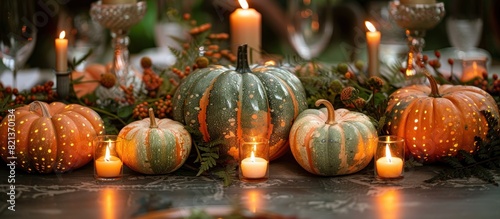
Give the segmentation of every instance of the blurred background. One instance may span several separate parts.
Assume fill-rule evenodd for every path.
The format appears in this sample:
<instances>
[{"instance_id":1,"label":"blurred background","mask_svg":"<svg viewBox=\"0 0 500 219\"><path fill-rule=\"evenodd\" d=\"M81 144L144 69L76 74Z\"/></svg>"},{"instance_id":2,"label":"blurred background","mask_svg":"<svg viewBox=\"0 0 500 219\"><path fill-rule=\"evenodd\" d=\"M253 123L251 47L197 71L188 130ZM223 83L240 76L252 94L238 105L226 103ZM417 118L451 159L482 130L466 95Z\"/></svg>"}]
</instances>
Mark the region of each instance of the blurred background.
<instances>
[{"instance_id":1,"label":"blurred background","mask_svg":"<svg viewBox=\"0 0 500 219\"><path fill-rule=\"evenodd\" d=\"M37 1L36 9L38 33L36 45L32 54L24 68L54 68L55 63L54 39L58 36L61 29L68 28L74 31L69 33L70 44L74 43L75 51L71 51L70 57L85 53L87 47L93 47L94 55L88 61L103 63L110 61L112 56L109 31L93 23L88 15L91 0L69 0L62 4L57 3L66 1L46 0ZM320 60L330 62L351 61L359 59L366 59L366 45L364 20L371 20L382 33L381 54L405 52L406 44L404 30L391 23L387 9L388 1L362 0L331 0L332 5L331 12L333 19L333 34L327 45L319 57ZM165 0L161 1L147 0L148 6L148 12L142 21L130 30L130 42L129 49L132 54L138 54L150 48L158 47L161 42L155 33L155 25L163 19L158 12L163 10L163 3L175 7L182 12L191 12L193 18L197 20L199 24L207 22L212 23L213 32L228 32L229 26L229 15L238 5L237 0ZM447 14L437 27L427 32L425 50L429 51L451 47L450 36L458 33L458 26L447 31L447 19L453 16L462 15L466 18L478 16L483 24L478 33L479 38L476 47L488 52L491 56L494 64L500 64L500 1L494 0L444 0ZM265 53L278 55L282 57L295 54L294 50L288 40L286 26L287 0L248 0L250 6L262 13L262 48ZM465 12L460 10L462 4L472 4ZM177 32L174 28L170 32ZM475 11L470 13L466 11Z\"/></svg>"}]
</instances>

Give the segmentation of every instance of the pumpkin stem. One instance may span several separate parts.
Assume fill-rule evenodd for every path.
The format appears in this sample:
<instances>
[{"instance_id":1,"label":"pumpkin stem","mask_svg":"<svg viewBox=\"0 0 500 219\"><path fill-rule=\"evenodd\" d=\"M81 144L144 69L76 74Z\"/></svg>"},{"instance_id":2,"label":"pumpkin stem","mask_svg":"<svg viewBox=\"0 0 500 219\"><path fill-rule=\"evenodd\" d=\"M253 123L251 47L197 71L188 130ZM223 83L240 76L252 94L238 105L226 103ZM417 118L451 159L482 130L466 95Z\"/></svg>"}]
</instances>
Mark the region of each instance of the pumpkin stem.
<instances>
[{"instance_id":1,"label":"pumpkin stem","mask_svg":"<svg viewBox=\"0 0 500 219\"><path fill-rule=\"evenodd\" d=\"M237 63L236 70L234 71L241 73L246 73L251 72L251 70L248 63L248 57L247 44L243 44L238 47L237 58Z\"/></svg>"},{"instance_id":2,"label":"pumpkin stem","mask_svg":"<svg viewBox=\"0 0 500 219\"><path fill-rule=\"evenodd\" d=\"M51 118L50 112L49 111L45 105L40 101L34 101L29 105L29 109L30 111L34 111L38 109L36 108L40 108L42 113L43 118L44 117Z\"/></svg>"},{"instance_id":3,"label":"pumpkin stem","mask_svg":"<svg viewBox=\"0 0 500 219\"><path fill-rule=\"evenodd\" d=\"M324 99L318 99L315 103L315 104L317 107L321 105L322 104L326 106L328 112L328 116L327 119L326 124L330 124L331 125L336 124L335 117L335 111L333 106L328 100Z\"/></svg>"},{"instance_id":4,"label":"pumpkin stem","mask_svg":"<svg viewBox=\"0 0 500 219\"><path fill-rule=\"evenodd\" d=\"M435 79L428 71L429 70L424 69L424 74L428 79L430 83L431 93L430 92L429 97L441 97L440 93L439 95L438 85L437 81Z\"/></svg>"},{"instance_id":5,"label":"pumpkin stem","mask_svg":"<svg viewBox=\"0 0 500 219\"><path fill-rule=\"evenodd\" d=\"M149 113L150 123L150 128L158 128L154 114L153 108L149 108L148 113Z\"/></svg>"}]
</instances>

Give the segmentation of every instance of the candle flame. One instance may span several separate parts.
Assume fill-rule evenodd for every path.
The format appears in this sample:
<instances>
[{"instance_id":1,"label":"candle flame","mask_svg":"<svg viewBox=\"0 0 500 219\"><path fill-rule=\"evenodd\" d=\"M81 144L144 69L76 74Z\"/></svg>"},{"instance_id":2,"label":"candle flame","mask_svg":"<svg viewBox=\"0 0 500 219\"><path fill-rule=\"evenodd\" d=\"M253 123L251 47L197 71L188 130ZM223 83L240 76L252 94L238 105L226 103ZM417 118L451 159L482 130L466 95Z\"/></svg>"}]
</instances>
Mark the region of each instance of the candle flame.
<instances>
[{"instance_id":1,"label":"candle flame","mask_svg":"<svg viewBox=\"0 0 500 219\"><path fill-rule=\"evenodd\" d=\"M65 31L61 31L61 33L59 35L59 39L64 39L65 37Z\"/></svg>"},{"instance_id":2,"label":"candle flame","mask_svg":"<svg viewBox=\"0 0 500 219\"><path fill-rule=\"evenodd\" d=\"M389 146L389 144L386 144L386 158L389 163L392 163L392 159L391 152Z\"/></svg>"},{"instance_id":3,"label":"candle flame","mask_svg":"<svg viewBox=\"0 0 500 219\"><path fill-rule=\"evenodd\" d=\"M249 6L246 0L239 0L239 2L240 6L244 9L248 9L249 7Z\"/></svg>"},{"instance_id":4,"label":"candle flame","mask_svg":"<svg viewBox=\"0 0 500 219\"><path fill-rule=\"evenodd\" d=\"M474 61L473 64L473 71L476 76L478 72L477 73L478 69L477 71L478 67L476 61Z\"/></svg>"},{"instance_id":5,"label":"candle flame","mask_svg":"<svg viewBox=\"0 0 500 219\"><path fill-rule=\"evenodd\" d=\"M253 151L252 150L250 158L251 162L255 162L255 156Z\"/></svg>"},{"instance_id":6,"label":"candle flame","mask_svg":"<svg viewBox=\"0 0 500 219\"><path fill-rule=\"evenodd\" d=\"M370 32L375 32L377 31L375 27L371 22L367 21L365 21L365 25Z\"/></svg>"},{"instance_id":7,"label":"candle flame","mask_svg":"<svg viewBox=\"0 0 500 219\"><path fill-rule=\"evenodd\" d=\"M111 145L111 141L108 141L108 146L106 146L106 150L104 158L104 161L109 162L111 157L110 153L110 149L109 149Z\"/></svg>"}]
</instances>

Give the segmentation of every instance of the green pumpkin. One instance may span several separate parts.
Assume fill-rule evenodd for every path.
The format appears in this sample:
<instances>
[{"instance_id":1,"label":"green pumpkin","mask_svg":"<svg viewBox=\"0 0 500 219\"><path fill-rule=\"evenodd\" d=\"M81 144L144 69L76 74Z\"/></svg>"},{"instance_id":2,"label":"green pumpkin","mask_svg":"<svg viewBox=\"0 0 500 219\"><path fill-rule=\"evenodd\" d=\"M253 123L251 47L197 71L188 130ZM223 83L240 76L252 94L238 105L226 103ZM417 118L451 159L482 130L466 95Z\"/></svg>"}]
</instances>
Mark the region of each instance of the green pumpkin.
<instances>
[{"instance_id":1,"label":"green pumpkin","mask_svg":"<svg viewBox=\"0 0 500 219\"><path fill-rule=\"evenodd\" d=\"M323 103L327 108L318 109L310 109L306 110L299 115L294 123L290 132L290 145L292 153L297 162L307 171L316 175L331 176L341 175L354 173L363 169L371 162L377 142L377 132L374 126L370 121L369 117L364 114L343 109L334 110L332 104L326 100L321 99L316 102L316 107Z\"/></svg>"},{"instance_id":2,"label":"green pumpkin","mask_svg":"<svg viewBox=\"0 0 500 219\"><path fill-rule=\"evenodd\" d=\"M294 120L298 114L307 108L305 93L300 80L289 71L277 67L265 66L258 66L250 70L247 59L247 46L243 45L238 48L238 61L236 69L218 65L213 65L206 68L196 70L182 81L173 97L173 118L191 128L207 142L216 141L222 141L220 152L238 159L238 144L243 137L250 136L268 136L270 143L270 159L274 159L285 153L288 149L288 135Z\"/></svg>"},{"instance_id":3,"label":"green pumpkin","mask_svg":"<svg viewBox=\"0 0 500 219\"><path fill-rule=\"evenodd\" d=\"M121 158L124 164L133 170L145 174L164 174L172 172L181 167L187 159L191 149L191 137L183 125L176 121L169 119L158 119L154 117L153 109L149 109L149 114L150 118L146 118L142 120L136 121L129 124L119 131L118 137L121 139L118 143L117 151Z\"/></svg>"}]
</instances>

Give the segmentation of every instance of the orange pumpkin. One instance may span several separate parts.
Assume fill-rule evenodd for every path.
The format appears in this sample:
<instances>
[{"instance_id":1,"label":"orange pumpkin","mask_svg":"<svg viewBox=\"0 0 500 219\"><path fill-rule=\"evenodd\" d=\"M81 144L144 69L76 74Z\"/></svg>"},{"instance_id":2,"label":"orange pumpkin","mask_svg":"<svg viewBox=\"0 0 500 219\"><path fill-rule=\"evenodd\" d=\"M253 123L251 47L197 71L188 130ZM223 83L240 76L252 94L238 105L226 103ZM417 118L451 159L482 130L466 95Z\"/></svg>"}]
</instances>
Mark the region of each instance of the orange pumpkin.
<instances>
[{"instance_id":1,"label":"orange pumpkin","mask_svg":"<svg viewBox=\"0 0 500 219\"><path fill-rule=\"evenodd\" d=\"M488 124L482 111L487 111L495 118L499 119L499 111L495 101L488 93L481 89L473 86L445 85L438 86L436 80L426 72L430 82L430 86L424 85L415 85L402 88L391 94L386 111L386 122L385 129L387 133L403 137L408 151L417 160L429 163L436 161L445 156L455 156L460 149L473 153L476 149L474 137L485 138L488 130Z\"/></svg>"},{"instance_id":2,"label":"orange pumpkin","mask_svg":"<svg viewBox=\"0 0 500 219\"><path fill-rule=\"evenodd\" d=\"M16 167L29 172L49 173L54 172L65 172L76 169L85 165L92 159L92 140L98 135L103 133L104 127L103 122L99 115L90 108L76 104L71 104L67 105L59 102L54 102L50 104L38 101L36 101L28 105L16 109L5 117L0 125L0 155L5 162L9 163L12 161L9 157L15 156Z\"/></svg>"}]
</instances>

